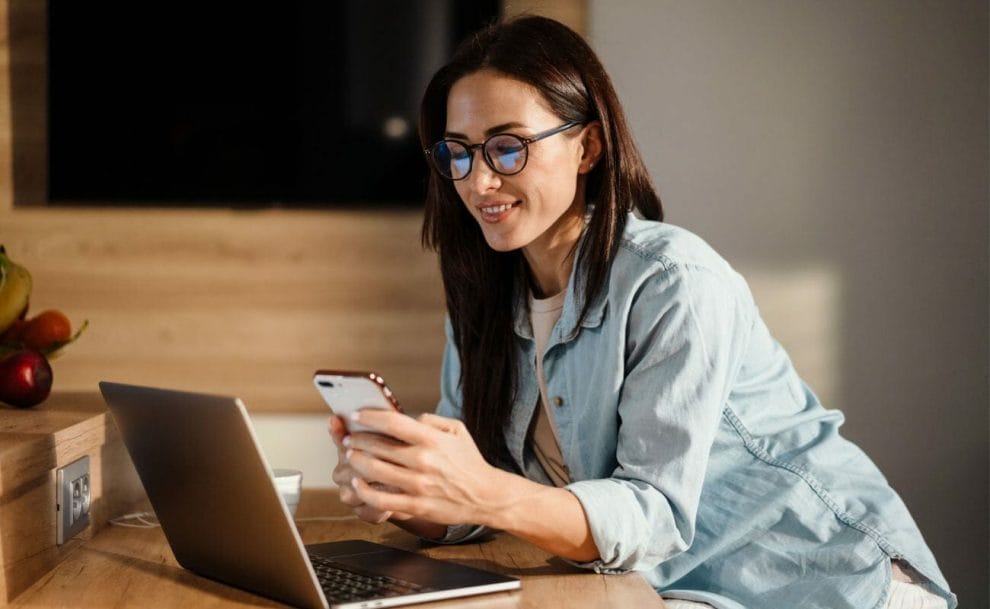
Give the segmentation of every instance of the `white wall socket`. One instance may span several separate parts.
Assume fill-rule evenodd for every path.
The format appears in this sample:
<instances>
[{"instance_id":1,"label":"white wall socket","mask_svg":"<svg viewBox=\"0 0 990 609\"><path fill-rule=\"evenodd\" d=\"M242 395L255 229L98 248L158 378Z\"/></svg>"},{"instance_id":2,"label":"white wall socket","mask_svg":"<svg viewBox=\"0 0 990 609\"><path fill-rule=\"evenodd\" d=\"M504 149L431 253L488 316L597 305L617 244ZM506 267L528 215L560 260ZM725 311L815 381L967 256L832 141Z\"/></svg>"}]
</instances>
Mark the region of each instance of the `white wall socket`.
<instances>
[{"instance_id":1,"label":"white wall socket","mask_svg":"<svg viewBox=\"0 0 990 609\"><path fill-rule=\"evenodd\" d=\"M57 544L61 545L88 526L91 500L90 471L90 461L88 456L84 456L68 465L57 469L56 482L56 500Z\"/></svg>"}]
</instances>

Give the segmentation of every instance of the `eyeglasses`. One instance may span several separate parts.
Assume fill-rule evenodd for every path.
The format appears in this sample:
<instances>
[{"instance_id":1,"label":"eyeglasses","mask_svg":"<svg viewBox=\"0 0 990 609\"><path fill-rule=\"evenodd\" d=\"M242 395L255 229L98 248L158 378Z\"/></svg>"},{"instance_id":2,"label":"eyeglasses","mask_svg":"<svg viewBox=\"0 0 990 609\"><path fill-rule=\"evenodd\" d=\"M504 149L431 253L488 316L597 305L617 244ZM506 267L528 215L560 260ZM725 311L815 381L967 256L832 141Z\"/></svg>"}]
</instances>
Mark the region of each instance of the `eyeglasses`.
<instances>
[{"instance_id":1,"label":"eyeglasses","mask_svg":"<svg viewBox=\"0 0 990 609\"><path fill-rule=\"evenodd\" d=\"M451 139L440 140L430 148L423 150L433 165L442 176L455 181L466 178L470 173L473 165L474 151L480 148L486 163L495 172L502 175L513 175L523 171L528 159L528 145L532 143L562 132L582 123L576 120L526 138L507 133L494 134L482 143L471 144Z\"/></svg>"}]
</instances>

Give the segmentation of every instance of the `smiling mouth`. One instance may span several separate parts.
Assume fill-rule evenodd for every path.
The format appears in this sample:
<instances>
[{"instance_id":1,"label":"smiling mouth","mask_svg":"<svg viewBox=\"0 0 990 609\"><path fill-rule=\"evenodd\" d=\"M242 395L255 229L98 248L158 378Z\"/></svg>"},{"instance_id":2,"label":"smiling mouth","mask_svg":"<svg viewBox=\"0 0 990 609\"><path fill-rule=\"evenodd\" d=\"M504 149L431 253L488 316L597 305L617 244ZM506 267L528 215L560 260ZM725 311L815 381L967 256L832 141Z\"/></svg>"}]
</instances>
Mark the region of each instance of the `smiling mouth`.
<instances>
[{"instance_id":1,"label":"smiling mouth","mask_svg":"<svg viewBox=\"0 0 990 609\"><path fill-rule=\"evenodd\" d=\"M483 207L479 208L482 216L488 219L494 219L516 207L522 202L516 201L514 202L505 204Z\"/></svg>"}]
</instances>

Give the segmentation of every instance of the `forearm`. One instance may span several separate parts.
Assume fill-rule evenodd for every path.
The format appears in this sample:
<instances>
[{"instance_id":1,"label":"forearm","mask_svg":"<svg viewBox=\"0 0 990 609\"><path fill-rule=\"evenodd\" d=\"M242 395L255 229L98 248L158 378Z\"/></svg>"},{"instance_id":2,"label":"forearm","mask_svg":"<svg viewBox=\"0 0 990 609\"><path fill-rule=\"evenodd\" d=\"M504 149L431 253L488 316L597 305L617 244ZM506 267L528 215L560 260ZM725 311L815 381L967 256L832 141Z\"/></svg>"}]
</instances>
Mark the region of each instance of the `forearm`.
<instances>
[{"instance_id":1,"label":"forearm","mask_svg":"<svg viewBox=\"0 0 990 609\"><path fill-rule=\"evenodd\" d=\"M360 433L352 435L345 457L356 474L350 481L357 500L380 512L392 512L394 524L423 537L439 539L446 533L437 523L472 523L506 531L529 541L552 554L580 562L589 562L599 556L584 509L577 497L567 490L538 484L495 467L484 461L462 421L426 414L414 420L390 411L369 409L355 413L351 418L379 431L380 435ZM376 488L364 480L375 480L395 490ZM407 521L404 515L414 516Z\"/></svg>"},{"instance_id":2,"label":"forearm","mask_svg":"<svg viewBox=\"0 0 990 609\"><path fill-rule=\"evenodd\" d=\"M576 496L564 489L538 484L520 476L497 470L497 478L491 488L498 488L498 495L493 498L491 509L486 511L483 524L495 529L499 529L526 540L554 555L580 562L587 562L599 558L599 552L592 535L585 511Z\"/></svg>"}]
</instances>

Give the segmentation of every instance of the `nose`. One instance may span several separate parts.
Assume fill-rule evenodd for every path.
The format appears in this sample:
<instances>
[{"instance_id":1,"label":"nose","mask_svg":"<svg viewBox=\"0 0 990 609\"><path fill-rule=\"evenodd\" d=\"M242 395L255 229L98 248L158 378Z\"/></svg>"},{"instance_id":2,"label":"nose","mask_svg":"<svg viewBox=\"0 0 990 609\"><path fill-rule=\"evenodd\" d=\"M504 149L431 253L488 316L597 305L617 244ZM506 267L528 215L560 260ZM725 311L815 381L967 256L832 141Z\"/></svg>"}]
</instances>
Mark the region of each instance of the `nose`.
<instances>
[{"instance_id":1,"label":"nose","mask_svg":"<svg viewBox=\"0 0 990 609\"><path fill-rule=\"evenodd\" d=\"M501 185L501 176L489 166L483 154L479 149L472 152L476 155L472 160L471 170L469 174L465 179L469 184L471 190L479 194L483 194L498 189Z\"/></svg>"}]
</instances>

